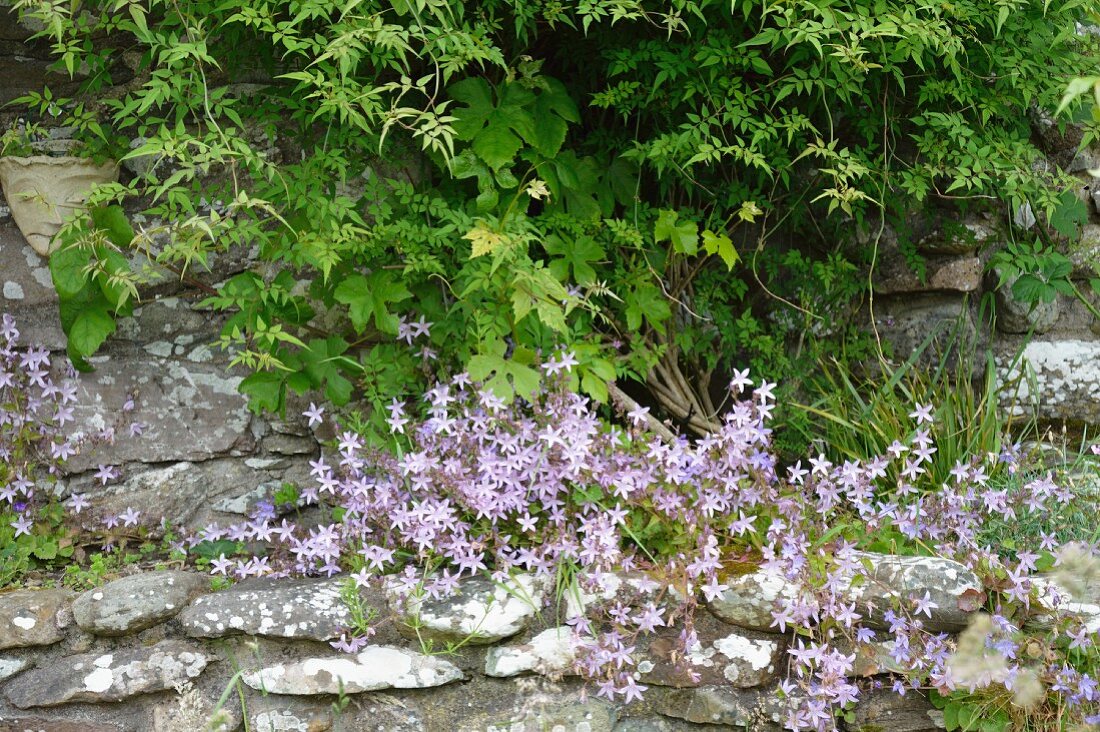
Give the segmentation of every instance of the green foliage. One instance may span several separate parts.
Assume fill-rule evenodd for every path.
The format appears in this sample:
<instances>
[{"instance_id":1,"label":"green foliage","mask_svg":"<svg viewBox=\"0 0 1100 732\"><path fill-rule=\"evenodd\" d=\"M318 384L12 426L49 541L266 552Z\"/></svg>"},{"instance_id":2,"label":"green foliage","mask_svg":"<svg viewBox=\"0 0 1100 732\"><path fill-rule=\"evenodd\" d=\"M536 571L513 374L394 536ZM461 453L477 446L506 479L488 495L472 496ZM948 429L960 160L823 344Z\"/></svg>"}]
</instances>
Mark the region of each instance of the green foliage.
<instances>
[{"instance_id":1,"label":"green foliage","mask_svg":"<svg viewBox=\"0 0 1100 732\"><path fill-rule=\"evenodd\" d=\"M92 207L86 216L71 220L58 235L62 247L51 256L49 263L51 275L59 300L60 320L68 339L68 354L75 367L81 370L91 370L86 358L95 353L116 328L116 317L131 315L137 292L129 262L123 252L128 252L134 233L121 207L114 205Z\"/></svg>"},{"instance_id":2,"label":"green foliage","mask_svg":"<svg viewBox=\"0 0 1100 732\"><path fill-rule=\"evenodd\" d=\"M42 0L18 0L17 8L38 18L63 71L85 73L81 99L60 101L46 92L23 99L41 114L62 107L96 149L143 160L142 173L112 193L117 200L139 199L154 226L135 235L94 216L70 228L55 273L73 362L83 367L154 272L130 270L127 248L158 264L161 275L184 276L221 253L255 247L265 264L223 283L205 304L230 313L221 341L252 374L241 385L255 408L282 410L288 393L318 391L339 405L361 393L373 408L417 391L441 365L475 373L503 396L531 393L541 378L533 363L560 346L578 355L579 389L602 401L613 378L645 383L660 406L700 431L713 424L710 378L735 365L763 363L781 380L851 333L843 306L862 295L864 249L849 246L883 210L897 214L936 199L1028 203L1056 229L1074 228L1080 213L1065 204L1066 179L1037 166L1028 123L1029 109L1088 111L1073 95L1062 102L1063 80L1096 66L1096 39L1073 31L1087 10L1074 0L1003 4L994 12L977 0L932 6L908 0L819 2L797 7L772 0L584 3L334 0L214 2L210 0L95 0L79 9ZM417 353L394 346L403 322L431 321ZM114 86L122 57L138 59L137 79L123 87Z\"/></svg>"}]
</instances>

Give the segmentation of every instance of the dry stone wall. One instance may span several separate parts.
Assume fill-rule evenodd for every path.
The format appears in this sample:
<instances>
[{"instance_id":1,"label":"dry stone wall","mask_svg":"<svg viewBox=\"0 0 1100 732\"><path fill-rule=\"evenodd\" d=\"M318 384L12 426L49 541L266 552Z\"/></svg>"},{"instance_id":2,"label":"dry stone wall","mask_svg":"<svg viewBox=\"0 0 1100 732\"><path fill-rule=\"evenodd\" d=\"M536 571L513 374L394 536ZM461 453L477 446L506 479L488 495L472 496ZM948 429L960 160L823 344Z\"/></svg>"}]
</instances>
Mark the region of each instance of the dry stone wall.
<instances>
[{"instance_id":1,"label":"dry stone wall","mask_svg":"<svg viewBox=\"0 0 1100 732\"><path fill-rule=\"evenodd\" d=\"M637 682L649 688L642 699L602 699L576 677L584 662L583 638L559 622L564 609L556 606L549 584L532 576L515 576L506 591L469 579L453 597L409 604L382 586L359 589L360 603L378 618L371 643L349 654L334 650L329 643L346 632L351 612L342 597L346 578L254 579L211 593L209 577L186 571L163 570L133 574L78 594L66 589L27 589L0 594L0 731L180 732L204 729L220 698L226 700L218 729L263 732L358 730L401 732L678 732L730 729L779 731L788 705L777 686L789 663L788 637L774 632L769 611L790 583L761 570L745 576L694 618L697 640L683 656L678 650L680 623L634 639ZM923 623L931 632L959 630L973 604L964 600L979 589L978 578L961 565L941 559L867 556L874 575L849 589L851 602L874 618L897 597L932 597L937 605ZM845 729L859 731L933 732L944 728L942 716L919 692L900 697L888 690L892 660L889 642L862 647L855 668L865 692ZM637 575L608 575L604 592L572 600L589 605L638 602L652 586Z\"/></svg>"}]
</instances>

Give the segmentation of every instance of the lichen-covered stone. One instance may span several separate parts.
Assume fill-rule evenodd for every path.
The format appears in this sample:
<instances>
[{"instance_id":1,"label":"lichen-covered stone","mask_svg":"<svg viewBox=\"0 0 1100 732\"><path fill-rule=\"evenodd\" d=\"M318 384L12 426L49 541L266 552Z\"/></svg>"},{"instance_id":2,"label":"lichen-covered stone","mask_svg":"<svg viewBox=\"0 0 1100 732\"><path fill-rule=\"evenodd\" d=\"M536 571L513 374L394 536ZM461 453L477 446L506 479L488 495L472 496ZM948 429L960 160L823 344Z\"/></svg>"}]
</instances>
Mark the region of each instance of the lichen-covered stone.
<instances>
[{"instance_id":1,"label":"lichen-covered stone","mask_svg":"<svg viewBox=\"0 0 1100 732\"><path fill-rule=\"evenodd\" d=\"M999 384L1012 384L1000 390L1002 406L1030 415L1035 409L1042 420L1066 420L1073 423L1100 424L1100 402L1095 397L1100 391L1100 342L1076 339L1032 339L1021 349L1015 344L1003 343L996 349L995 364ZM1028 368L1034 375L1034 385L1029 378L1015 383L1023 368Z\"/></svg>"},{"instance_id":2,"label":"lichen-covered stone","mask_svg":"<svg viewBox=\"0 0 1100 732\"><path fill-rule=\"evenodd\" d=\"M853 732L879 732L884 729L893 732L938 732L947 728L942 713L935 709L925 696L912 690L903 697L888 689L866 691L853 710L853 718L848 727Z\"/></svg>"},{"instance_id":3,"label":"lichen-covered stone","mask_svg":"<svg viewBox=\"0 0 1100 732\"><path fill-rule=\"evenodd\" d=\"M138 574L113 581L101 587L84 592L73 603L73 614L77 624L85 631L99 635L122 635L145 629L177 615L192 598L209 587L209 579L196 573L173 570Z\"/></svg>"},{"instance_id":4,"label":"lichen-covered stone","mask_svg":"<svg viewBox=\"0 0 1100 732\"><path fill-rule=\"evenodd\" d=\"M525 643L490 648L486 656L485 667L485 674L494 677L510 677L526 672L536 672L548 675L566 674L572 671L578 643L574 638L573 630L567 626L559 626L542 631Z\"/></svg>"},{"instance_id":5,"label":"lichen-covered stone","mask_svg":"<svg viewBox=\"0 0 1100 732\"><path fill-rule=\"evenodd\" d=\"M473 715L467 719L456 720L455 732L543 732L551 730L565 732L613 732L618 716L616 708L598 699L582 700L576 697L563 697L553 701L541 700L516 713L492 712Z\"/></svg>"},{"instance_id":6,"label":"lichen-covered stone","mask_svg":"<svg viewBox=\"0 0 1100 732\"><path fill-rule=\"evenodd\" d=\"M180 622L189 636L201 638L214 638L237 634L289 638L301 638L324 641L339 637L349 619L349 610L341 598L341 585L345 580L337 578L277 580L260 579L241 583L229 589L198 598L180 614Z\"/></svg>"},{"instance_id":7,"label":"lichen-covered stone","mask_svg":"<svg viewBox=\"0 0 1100 732\"><path fill-rule=\"evenodd\" d=\"M772 611L779 599L796 599L795 585L775 570L759 569L749 573L724 577L722 582L729 588L708 604L709 609L721 620L749 629L761 631L772 630L773 618Z\"/></svg>"},{"instance_id":8,"label":"lichen-covered stone","mask_svg":"<svg viewBox=\"0 0 1100 732\"><path fill-rule=\"evenodd\" d=\"M23 670L29 665L29 660L25 658L0 658L0 682L11 677Z\"/></svg>"},{"instance_id":9,"label":"lichen-covered stone","mask_svg":"<svg viewBox=\"0 0 1100 732\"><path fill-rule=\"evenodd\" d=\"M200 648L185 642L168 640L152 646L121 649L113 653L87 654L65 657L49 664L20 674L7 685L6 694L12 704L20 708L53 706L73 702L95 702L118 701L138 695L174 688L200 675L208 663L208 657Z\"/></svg>"},{"instance_id":10,"label":"lichen-covered stone","mask_svg":"<svg viewBox=\"0 0 1100 732\"><path fill-rule=\"evenodd\" d=\"M932 291L973 292L980 288L982 273L981 261L975 256L930 258L925 262L925 275L923 279L902 259L889 259L883 262L875 275L873 284L876 292L885 295Z\"/></svg>"},{"instance_id":11,"label":"lichen-covered stone","mask_svg":"<svg viewBox=\"0 0 1100 732\"><path fill-rule=\"evenodd\" d=\"M665 627L637 639L637 670L643 683L679 687L692 687L714 685L729 685L736 688L757 687L773 681L783 655L784 643L779 637L743 631L720 622L705 614L698 614L693 623L696 641L685 651L682 647L682 626Z\"/></svg>"},{"instance_id":12,"label":"lichen-covered stone","mask_svg":"<svg viewBox=\"0 0 1100 732\"><path fill-rule=\"evenodd\" d=\"M872 627L884 627L883 614L897 603L911 613L915 608L914 599L924 599L926 593L931 602L930 617L925 614L919 616L926 629L935 632L957 632L965 628L971 615L980 605L976 598L982 597L982 585L974 573L958 562L940 557L898 556L867 552L854 552L863 565L857 572L864 578L857 582L851 582L843 593L866 617L866 623Z\"/></svg>"},{"instance_id":13,"label":"lichen-covered stone","mask_svg":"<svg viewBox=\"0 0 1100 732\"><path fill-rule=\"evenodd\" d=\"M71 593L67 590L55 589L21 590L0 594L0 650L14 648L49 645L62 640L63 633L58 621L59 614L66 606Z\"/></svg>"},{"instance_id":14,"label":"lichen-covered stone","mask_svg":"<svg viewBox=\"0 0 1100 732\"><path fill-rule=\"evenodd\" d=\"M777 732L781 729L778 723L785 718L786 702L780 698L777 690L755 690L737 689L726 686L708 686L691 689L683 689L664 694L657 704L658 711L667 716L705 725L721 725L728 728L752 730L756 732Z\"/></svg>"},{"instance_id":15,"label":"lichen-covered stone","mask_svg":"<svg viewBox=\"0 0 1100 732\"><path fill-rule=\"evenodd\" d=\"M511 579L506 587L482 578L473 578L463 581L454 595L439 599L413 597L403 600L391 588L390 593L391 606L404 617L407 628L415 625L422 636L445 641L464 641L469 644L490 644L519 633L543 606L544 591L540 582L530 575L517 575Z\"/></svg>"},{"instance_id":16,"label":"lichen-covered stone","mask_svg":"<svg viewBox=\"0 0 1100 732\"><path fill-rule=\"evenodd\" d=\"M304 695L354 693L392 688L410 689L438 686L464 678L462 672L450 662L438 657L425 655L401 648L386 646L369 646L356 654L332 654L262 667L243 675L244 682L251 687L266 693Z\"/></svg>"}]
</instances>

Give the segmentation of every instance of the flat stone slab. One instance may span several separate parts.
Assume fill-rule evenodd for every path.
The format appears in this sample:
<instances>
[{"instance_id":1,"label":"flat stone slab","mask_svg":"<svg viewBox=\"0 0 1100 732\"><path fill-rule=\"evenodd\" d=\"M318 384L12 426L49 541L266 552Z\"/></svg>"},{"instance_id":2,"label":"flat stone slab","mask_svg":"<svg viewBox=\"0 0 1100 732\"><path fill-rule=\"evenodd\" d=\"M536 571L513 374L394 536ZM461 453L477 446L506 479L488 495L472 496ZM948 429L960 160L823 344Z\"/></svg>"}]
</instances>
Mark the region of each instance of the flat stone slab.
<instances>
[{"instance_id":1,"label":"flat stone slab","mask_svg":"<svg viewBox=\"0 0 1100 732\"><path fill-rule=\"evenodd\" d=\"M507 587L479 577L464 580L454 595L442 599L410 598L402 603L394 592L390 592L391 608L404 616L406 626L417 625L420 634L435 640L463 642L474 645L490 644L520 633L543 606L544 592L540 582L530 575L523 574L512 578Z\"/></svg>"},{"instance_id":2,"label":"flat stone slab","mask_svg":"<svg viewBox=\"0 0 1100 732\"><path fill-rule=\"evenodd\" d=\"M262 667L241 676L248 686L266 693L304 695L355 693L393 688L406 689L435 687L462 679L464 674L454 665L439 657L425 655L401 648L377 645L370 646L355 654L330 655L304 658L293 662Z\"/></svg>"},{"instance_id":3,"label":"flat stone slab","mask_svg":"<svg viewBox=\"0 0 1100 732\"><path fill-rule=\"evenodd\" d=\"M73 615L79 627L92 634L113 636L136 632L153 626L177 615L194 596L209 588L209 578L196 573L171 570L138 574L110 582L103 586L83 593L73 602Z\"/></svg>"},{"instance_id":4,"label":"flat stone slab","mask_svg":"<svg viewBox=\"0 0 1100 732\"><path fill-rule=\"evenodd\" d=\"M984 596L981 582L975 574L960 563L941 557L899 556L865 552L853 552L866 565L860 572L866 579L845 589L844 593L847 598L856 602L858 610L866 616L865 622L872 627L887 627L882 618L884 611L890 609L897 602L910 613L914 611L914 599L923 599L926 594L935 606L930 609L930 616L923 614L918 615L926 630L937 632L957 632L965 629L972 614L981 604L975 600Z\"/></svg>"},{"instance_id":5,"label":"flat stone slab","mask_svg":"<svg viewBox=\"0 0 1100 732\"><path fill-rule=\"evenodd\" d=\"M691 689L683 689L667 694L658 701L656 709L662 714L698 724L713 725L726 725L721 729L746 729L755 732L780 732L779 724L786 716L786 702L780 698L778 690L756 690L738 689L727 686L707 686Z\"/></svg>"},{"instance_id":6,"label":"flat stone slab","mask_svg":"<svg viewBox=\"0 0 1100 732\"><path fill-rule=\"evenodd\" d=\"M545 675L566 674L572 671L579 643L573 638L573 630L568 626L559 626L542 631L525 643L490 648L486 656L485 667L485 675L495 677L509 677L528 672L537 672Z\"/></svg>"},{"instance_id":7,"label":"flat stone slab","mask_svg":"<svg viewBox=\"0 0 1100 732\"><path fill-rule=\"evenodd\" d=\"M63 633L58 621L58 615L66 606L71 593L67 590L57 589L44 589L42 590L21 590L0 594L0 650L53 644L61 640Z\"/></svg>"},{"instance_id":8,"label":"flat stone slab","mask_svg":"<svg viewBox=\"0 0 1100 732\"><path fill-rule=\"evenodd\" d=\"M303 638L324 641L335 639L341 635L350 616L348 608L341 598L341 587L347 578L325 578L290 580L258 580L242 583L229 589L197 598L180 614L180 621L189 637L213 638L236 634L289 638Z\"/></svg>"},{"instance_id":9,"label":"flat stone slab","mask_svg":"<svg viewBox=\"0 0 1100 732\"><path fill-rule=\"evenodd\" d=\"M210 659L201 649L187 642L169 640L150 647L125 649L114 653L76 655L63 658L43 667L24 672L7 684L6 693L10 702L18 708L54 706L71 702L103 702L118 701L142 694L172 689L200 675Z\"/></svg>"}]
</instances>

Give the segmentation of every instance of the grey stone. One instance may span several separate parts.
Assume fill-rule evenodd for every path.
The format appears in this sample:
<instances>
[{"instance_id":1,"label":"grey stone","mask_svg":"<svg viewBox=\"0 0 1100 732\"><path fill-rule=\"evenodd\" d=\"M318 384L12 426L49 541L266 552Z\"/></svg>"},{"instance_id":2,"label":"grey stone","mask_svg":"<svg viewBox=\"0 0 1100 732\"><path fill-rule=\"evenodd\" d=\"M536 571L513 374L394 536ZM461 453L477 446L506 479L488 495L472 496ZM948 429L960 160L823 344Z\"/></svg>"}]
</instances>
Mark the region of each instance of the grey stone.
<instances>
[{"instance_id":1,"label":"grey stone","mask_svg":"<svg viewBox=\"0 0 1100 732\"><path fill-rule=\"evenodd\" d=\"M759 569L744 574L726 576L722 582L729 588L708 604L709 610L722 620L744 628L766 632L773 629L773 620L772 611L780 599L793 599L797 598L796 585L777 572L764 569Z\"/></svg>"},{"instance_id":2,"label":"grey stone","mask_svg":"<svg viewBox=\"0 0 1100 732\"><path fill-rule=\"evenodd\" d=\"M725 726L757 732L779 732L778 722L784 717L785 703L774 689L764 690L737 689L725 686L708 686L691 689L683 689L665 694L656 706L659 712L667 716L700 724Z\"/></svg>"},{"instance_id":3,"label":"grey stone","mask_svg":"<svg viewBox=\"0 0 1100 732\"><path fill-rule=\"evenodd\" d=\"M853 552L864 566L856 573L862 577L861 581L851 583L843 591L844 596L865 613L867 625L873 627L887 627L882 618L884 612L898 604L907 611L912 612L914 598L924 598L926 592L935 607L930 610L931 618L923 614L918 616L928 631L961 632L967 625L970 617L980 604L976 599L984 596L980 580L973 572L960 563L940 557L898 556L867 552Z\"/></svg>"},{"instance_id":4,"label":"grey stone","mask_svg":"<svg viewBox=\"0 0 1100 732\"><path fill-rule=\"evenodd\" d=\"M288 504L275 505L275 495L282 487L282 482L267 482L259 485L249 492L224 498L215 503L213 509L219 512L250 516L264 503L271 504L277 515L292 513L296 506ZM297 502L297 509L306 506L306 500L301 496Z\"/></svg>"},{"instance_id":5,"label":"grey stone","mask_svg":"<svg viewBox=\"0 0 1100 732\"><path fill-rule=\"evenodd\" d=\"M229 589L198 598L180 614L180 623L190 637L213 638L237 634L272 637L299 638L326 641L339 637L349 619L349 611L341 596L341 587L347 578L324 578L326 579L272 580L263 579L243 582ZM384 602L379 597L374 603L381 606Z\"/></svg>"},{"instance_id":6,"label":"grey stone","mask_svg":"<svg viewBox=\"0 0 1100 732\"><path fill-rule=\"evenodd\" d=\"M50 645L63 639L62 625L59 621L59 616L66 608L71 594L68 590L56 589L21 590L0 594L0 650L25 647Z\"/></svg>"},{"instance_id":7,"label":"grey stone","mask_svg":"<svg viewBox=\"0 0 1100 732\"><path fill-rule=\"evenodd\" d=\"M1078 279L1085 279L1097 276L1100 272L1100 225L1091 223L1084 226L1079 237L1074 241L1070 241L1062 245L1061 251L1069 258L1073 266L1071 277Z\"/></svg>"},{"instance_id":8,"label":"grey stone","mask_svg":"<svg viewBox=\"0 0 1100 732\"><path fill-rule=\"evenodd\" d=\"M91 721L84 719L53 719L38 717L25 717L21 716L7 719L0 719L0 732L123 732L123 728L117 724Z\"/></svg>"},{"instance_id":9,"label":"grey stone","mask_svg":"<svg viewBox=\"0 0 1100 732\"><path fill-rule=\"evenodd\" d=\"M854 711L854 719L847 728L853 732L879 732L885 729L895 732L935 732L946 729L942 713L935 709L925 696L917 692L911 690L903 697L888 689L866 691L856 705Z\"/></svg>"},{"instance_id":10,"label":"grey stone","mask_svg":"<svg viewBox=\"0 0 1100 732\"><path fill-rule=\"evenodd\" d=\"M1040 419L1066 421L1075 424L1100 424L1100 402L1095 397L1100 391L1100 342L1068 338L1063 339L1032 339L1023 345L1007 341L998 342L994 357L1001 403L1004 408L1014 410L1015 414L1036 414Z\"/></svg>"},{"instance_id":11,"label":"grey stone","mask_svg":"<svg viewBox=\"0 0 1100 732\"><path fill-rule=\"evenodd\" d=\"M420 635L442 641L464 641L468 644L489 644L520 633L543 606L544 591L540 582L530 575L516 575L506 587L482 578L470 578L461 583L455 595L439 599L412 597L402 601L392 587L389 593L392 607L405 618L406 627L416 624Z\"/></svg>"},{"instance_id":12,"label":"grey stone","mask_svg":"<svg viewBox=\"0 0 1100 732\"><path fill-rule=\"evenodd\" d=\"M133 418L145 423L144 434L138 439L120 439L110 450L110 462L163 462L205 460L226 454L250 452L255 446L249 430L250 415L246 398L236 391L242 377L228 374L222 364L184 362L160 359L147 355L127 354L125 358L103 355L90 358L97 371L80 375L74 430L92 434L107 426L104 416L114 413L132 392L139 394L140 406ZM78 472L105 461L98 455L77 455L69 463L70 472Z\"/></svg>"},{"instance_id":13,"label":"grey stone","mask_svg":"<svg viewBox=\"0 0 1100 732\"><path fill-rule=\"evenodd\" d=\"M921 348L920 363L936 367L943 364L952 369L959 363L959 351L969 352L980 344L982 336L976 328L973 315L966 299L954 293L920 293L918 294L877 299L874 305L874 320L879 337L893 346L893 354L897 360L904 360Z\"/></svg>"},{"instance_id":14,"label":"grey stone","mask_svg":"<svg viewBox=\"0 0 1100 732\"><path fill-rule=\"evenodd\" d=\"M287 461L276 464L250 464L249 460L223 458L197 462L178 462L152 467L140 463L125 465L121 482L101 486L92 471L66 479L67 492L83 493L91 502L93 510L102 515L117 515L130 506L142 513L144 522L167 516L177 529L197 531L217 517L218 505L223 502L232 502L258 485L288 482L303 484L310 480L307 461ZM111 446L96 451L98 462L110 462Z\"/></svg>"},{"instance_id":15,"label":"grey stone","mask_svg":"<svg viewBox=\"0 0 1100 732\"><path fill-rule=\"evenodd\" d=\"M434 687L462 679L463 673L448 661L436 656L428 656L405 649L388 646L369 646L357 653L308 657L296 661L265 666L243 674L242 679L248 686L266 693L305 695L355 693L392 688L408 689Z\"/></svg>"},{"instance_id":16,"label":"grey stone","mask_svg":"<svg viewBox=\"0 0 1100 732\"><path fill-rule=\"evenodd\" d=\"M1032 332L1038 334L1046 333L1053 328L1059 317L1059 301L1029 303L1022 301L1015 296L1013 288L1020 277L1016 276L1008 279L996 289L996 324L998 329L1007 333L1025 333ZM998 271L997 278L1001 277Z\"/></svg>"},{"instance_id":17,"label":"grey stone","mask_svg":"<svg viewBox=\"0 0 1100 732\"><path fill-rule=\"evenodd\" d=\"M996 235L994 228L981 219L970 218L960 222L952 221L943 222L932 231L922 237L916 244L917 251L925 255L972 255L980 247L995 239Z\"/></svg>"},{"instance_id":18,"label":"grey stone","mask_svg":"<svg viewBox=\"0 0 1100 732\"><path fill-rule=\"evenodd\" d=\"M582 700L576 697L570 698L563 695L554 699L542 700L512 712L493 712L474 715L470 718L458 720L455 728L457 732L544 732L550 730L562 732L613 732L618 716L616 708L598 699Z\"/></svg>"},{"instance_id":19,"label":"grey stone","mask_svg":"<svg viewBox=\"0 0 1100 732\"><path fill-rule=\"evenodd\" d=\"M681 720L655 718L629 718L620 720L614 728L614 732L711 732L716 728L709 726L705 726Z\"/></svg>"},{"instance_id":20,"label":"grey stone","mask_svg":"<svg viewBox=\"0 0 1100 732\"><path fill-rule=\"evenodd\" d=\"M318 443L311 437L301 437L292 435L275 433L267 436L262 441L262 448L275 454L288 455L314 455L318 449Z\"/></svg>"},{"instance_id":21,"label":"grey stone","mask_svg":"<svg viewBox=\"0 0 1100 732\"><path fill-rule=\"evenodd\" d=\"M925 262L925 277L923 281L904 259L886 257L875 274L873 285L876 292L885 295L932 291L975 292L981 285L982 267L980 260L972 255L967 257L928 257Z\"/></svg>"},{"instance_id":22,"label":"grey stone","mask_svg":"<svg viewBox=\"0 0 1100 732\"><path fill-rule=\"evenodd\" d=\"M537 672L546 675L559 675L571 672L576 656L578 642L574 640L573 631L569 626L560 626L545 630L533 637L525 643L491 647L486 655L485 666L485 674L494 677L510 677L526 672Z\"/></svg>"},{"instance_id":23,"label":"grey stone","mask_svg":"<svg viewBox=\"0 0 1100 732\"><path fill-rule=\"evenodd\" d=\"M0 681L8 679L26 668L29 664L29 660L25 658L14 658L0 657Z\"/></svg>"},{"instance_id":24,"label":"grey stone","mask_svg":"<svg viewBox=\"0 0 1100 732\"><path fill-rule=\"evenodd\" d=\"M209 579L201 574L173 570L138 574L113 581L101 587L87 591L73 602L73 613L77 624L85 631L99 635L120 635L136 632L157 624L177 615L191 599L209 587Z\"/></svg>"},{"instance_id":25,"label":"grey stone","mask_svg":"<svg viewBox=\"0 0 1100 732\"><path fill-rule=\"evenodd\" d=\"M118 701L142 694L171 689L199 676L207 665L208 658L200 648L188 643L169 640L152 646L124 649L111 653L69 656L19 675L7 685L6 692L11 703L20 708L43 707L81 701L90 702Z\"/></svg>"},{"instance_id":26,"label":"grey stone","mask_svg":"<svg viewBox=\"0 0 1100 732\"><path fill-rule=\"evenodd\" d=\"M679 687L727 685L737 688L757 687L772 681L784 655L785 642L778 636L744 631L721 622L703 612L694 618L695 643L685 650L682 646L683 625L661 628L636 640L638 664L637 670L643 683Z\"/></svg>"}]
</instances>

